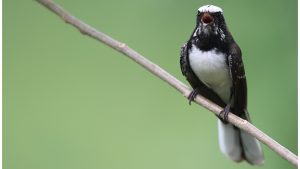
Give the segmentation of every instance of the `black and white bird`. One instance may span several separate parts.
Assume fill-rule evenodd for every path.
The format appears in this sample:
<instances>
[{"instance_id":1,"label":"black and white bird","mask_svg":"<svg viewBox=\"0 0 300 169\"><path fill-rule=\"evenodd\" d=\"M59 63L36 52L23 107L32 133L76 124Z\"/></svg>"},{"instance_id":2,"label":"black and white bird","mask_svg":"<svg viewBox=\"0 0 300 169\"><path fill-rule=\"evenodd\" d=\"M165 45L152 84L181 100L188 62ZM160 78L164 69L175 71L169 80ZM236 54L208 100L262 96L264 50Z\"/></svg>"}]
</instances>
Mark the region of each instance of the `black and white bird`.
<instances>
[{"instance_id":1,"label":"black and white bird","mask_svg":"<svg viewBox=\"0 0 300 169\"><path fill-rule=\"evenodd\" d=\"M180 63L182 72L194 90L188 96L190 103L199 93L225 109L219 113L223 115L225 120L218 119L219 141L219 145L222 152L231 159L237 162L244 160L253 165L262 165L264 162L264 156L260 144L256 138L245 132L226 122L229 111L246 120L250 121L247 109L247 86L241 50L233 38L226 25L222 9L216 6L210 5L206 5L199 8L196 21L196 26L191 36L187 42L181 49Z\"/></svg>"}]
</instances>

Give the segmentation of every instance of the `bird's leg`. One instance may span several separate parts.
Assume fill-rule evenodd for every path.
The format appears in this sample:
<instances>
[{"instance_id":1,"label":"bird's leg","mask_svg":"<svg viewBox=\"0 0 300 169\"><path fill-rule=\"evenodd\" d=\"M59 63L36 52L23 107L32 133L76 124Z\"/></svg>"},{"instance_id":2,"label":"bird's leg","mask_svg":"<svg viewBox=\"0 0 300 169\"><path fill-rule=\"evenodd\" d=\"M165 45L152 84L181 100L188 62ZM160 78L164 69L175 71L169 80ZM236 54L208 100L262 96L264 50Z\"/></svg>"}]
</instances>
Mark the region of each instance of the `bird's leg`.
<instances>
[{"instance_id":1,"label":"bird's leg","mask_svg":"<svg viewBox=\"0 0 300 169\"><path fill-rule=\"evenodd\" d=\"M194 88L192 92L191 92L187 98L189 101L189 105L191 105L191 102L194 101L195 97L199 94L199 88L195 88L195 90Z\"/></svg>"},{"instance_id":2,"label":"bird's leg","mask_svg":"<svg viewBox=\"0 0 300 169\"><path fill-rule=\"evenodd\" d=\"M228 115L230 111L231 105L230 107L230 103L234 102L233 101L233 95L234 91L233 93L233 88L231 88L230 101L225 107L218 115L218 117L222 122L226 124L227 122L228 124Z\"/></svg>"},{"instance_id":3,"label":"bird's leg","mask_svg":"<svg viewBox=\"0 0 300 169\"><path fill-rule=\"evenodd\" d=\"M227 104L225 108L218 114L218 117L222 122L227 123L228 123L228 115L230 111L230 106L231 108L230 104Z\"/></svg>"}]
</instances>

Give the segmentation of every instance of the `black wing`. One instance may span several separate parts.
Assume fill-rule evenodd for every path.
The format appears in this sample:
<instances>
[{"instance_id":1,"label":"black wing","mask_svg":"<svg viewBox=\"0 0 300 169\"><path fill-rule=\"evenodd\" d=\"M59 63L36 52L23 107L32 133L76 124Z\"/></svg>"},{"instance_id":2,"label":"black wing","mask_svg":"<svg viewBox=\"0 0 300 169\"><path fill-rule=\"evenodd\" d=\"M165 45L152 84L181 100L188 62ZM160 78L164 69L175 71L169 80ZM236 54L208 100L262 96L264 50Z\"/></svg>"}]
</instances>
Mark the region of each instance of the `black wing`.
<instances>
[{"instance_id":1,"label":"black wing","mask_svg":"<svg viewBox=\"0 0 300 169\"><path fill-rule=\"evenodd\" d=\"M200 92L199 93L203 96L222 107L225 107L226 105L216 93L214 92L201 81L195 74L191 68L189 63L189 59L188 57L189 53L188 53L191 46L192 45L188 42L181 47L181 51L180 64L182 73L186 78L192 87L194 89L198 88Z\"/></svg>"},{"instance_id":2,"label":"black wing","mask_svg":"<svg viewBox=\"0 0 300 169\"><path fill-rule=\"evenodd\" d=\"M236 43L234 43L230 46L230 50L228 58L228 64L229 66L232 79L232 83L233 85L232 90L232 94L234 101L232 107L233 105L234 112L235 114L241 117L246 117L244 118L249 119L247 113L247 86L245 72L243 63L242 58L242 54L240 49Z\"/></svg>"},{"instance_id":3,"label":"black wing","mask_svg":"<svg viewBox=\"0 0 300 169\"><path fill-rule=\"evenodd\" d=\"M181 48L180 54L181 54L180 60L180 64L182 73L186 78L190 84L193 88L194 89L198 87L201 82L194 73L191 68L189 63L188 54L188 43L185 43Z\"/></svg>"}]
</instances>

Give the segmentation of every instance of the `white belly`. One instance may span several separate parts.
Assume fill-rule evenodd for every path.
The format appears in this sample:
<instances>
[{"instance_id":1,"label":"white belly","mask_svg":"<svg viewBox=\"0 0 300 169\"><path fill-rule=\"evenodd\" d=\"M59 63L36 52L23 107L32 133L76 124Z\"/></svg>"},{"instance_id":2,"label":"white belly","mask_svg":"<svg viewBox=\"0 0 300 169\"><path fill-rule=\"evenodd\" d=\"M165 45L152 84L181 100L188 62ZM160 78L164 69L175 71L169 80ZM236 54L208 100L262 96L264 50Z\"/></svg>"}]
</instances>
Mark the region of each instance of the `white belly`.
<instances>
[{"instance_id":1,"label":"white belly","mask_svg":"<svg viewBox=\"0 0 300 169\"><path fill-rule=\"evenodd\" d=\"M226 64L226 55L220 52L217 52L216 48L210 51L201 51L193 45L190 51L189 59L190 65L192 69L198 78L205 84L220 96L220 97L225 103L229 103L230 97L230 90L232 85L232 81L230 76L228 67Z\"/></svg>"}]
</instances>

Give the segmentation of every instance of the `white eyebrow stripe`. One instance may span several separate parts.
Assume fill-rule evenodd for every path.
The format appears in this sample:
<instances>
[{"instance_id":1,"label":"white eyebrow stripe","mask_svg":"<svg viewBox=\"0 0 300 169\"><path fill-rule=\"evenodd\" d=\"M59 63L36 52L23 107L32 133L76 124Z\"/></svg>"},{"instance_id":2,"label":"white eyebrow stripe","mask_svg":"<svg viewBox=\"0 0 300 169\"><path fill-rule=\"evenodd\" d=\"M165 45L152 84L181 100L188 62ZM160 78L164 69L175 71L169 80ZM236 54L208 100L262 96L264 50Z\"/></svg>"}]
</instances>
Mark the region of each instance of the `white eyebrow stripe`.
<instances>
[{"instance_id":1,"label":"white eyebrow stripe","mask_svg":"<svg viewBox=\"0 0 300 169\"><path fill-rule=\"evenodd\" d=\"M212 5L204 5L206 6L202 6L197 10L200 12L209 12L214 13L219 12L223 12L223 10L219 7Z\"/></svg>"}]
</instances>

